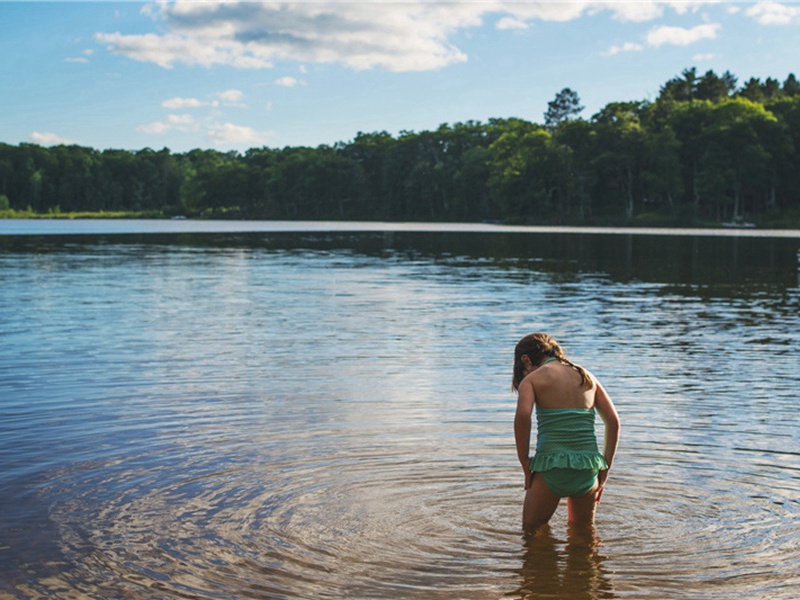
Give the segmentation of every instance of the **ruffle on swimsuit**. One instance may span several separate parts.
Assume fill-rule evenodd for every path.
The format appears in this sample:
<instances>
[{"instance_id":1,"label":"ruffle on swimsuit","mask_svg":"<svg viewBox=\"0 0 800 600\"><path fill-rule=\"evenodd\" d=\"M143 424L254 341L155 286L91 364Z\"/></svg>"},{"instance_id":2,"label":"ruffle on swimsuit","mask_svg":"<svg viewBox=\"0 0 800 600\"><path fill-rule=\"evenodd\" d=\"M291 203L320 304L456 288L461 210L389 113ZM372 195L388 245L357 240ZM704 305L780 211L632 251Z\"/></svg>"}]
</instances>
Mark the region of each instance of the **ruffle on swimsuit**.
<instances>
[{"instance_id":1,"label":"ruffle on swimsuit","mask_svg":"<svg viewBox=\"0 0 800 600\"><path fill-rule=\"evenodd\" d=\"M566 468L580 470L591 470L598 471L607 469L608 466L604 458L598 451L590 452L575 452L541 453L538 449L531 462L530 470L540 472L560 468Z\"/></svg>"},{"instance_id":2,"label":"ruffle on swimsuit","mask_svg":"<svg viewBox=\"0 0 800 600\"><path fill-rule=\"evenodd\" d=\"M562 496L578 495L591 489L597 472L608 468L606 461L598 450L595 432L595 411L591 409L545 409L537 407L537 443L536 452L530 463L530 471L541 472L553 491ZM574 486L568 482L570 471L575 477ZM552 472L548 478L548 471Z\"/></svg>"}]
</instances>

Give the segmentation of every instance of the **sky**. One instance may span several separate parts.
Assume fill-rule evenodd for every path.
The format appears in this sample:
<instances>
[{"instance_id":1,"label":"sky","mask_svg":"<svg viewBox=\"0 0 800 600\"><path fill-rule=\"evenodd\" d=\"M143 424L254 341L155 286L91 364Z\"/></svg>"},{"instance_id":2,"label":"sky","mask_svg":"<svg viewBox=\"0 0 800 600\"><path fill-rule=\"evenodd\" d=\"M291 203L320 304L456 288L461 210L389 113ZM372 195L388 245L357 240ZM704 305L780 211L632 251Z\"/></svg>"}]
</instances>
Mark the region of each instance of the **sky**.
<instances>
[{"instance_id":1,"label":"sky","mask_svg":"<svg viewBox=\"0 0 800 600\"><path fill-rule=\"evenodd\" d=\"M188 0L175 2L0 2L0 143L68 144L134 150L148 148L185 152L196 148L243 151L253 147L317 146L351 141L360 133L436 130L441 124L515 117L541 123L549 101L567 86L579 93L586 119L612 101L655 100L661 86L687 68L722 73L729 69L742 83L752 77L785 79L791 72L800 77L800 2L655 1L651 0L525 2L404 0L229 2Z\"/></svg>"}]
</instances>

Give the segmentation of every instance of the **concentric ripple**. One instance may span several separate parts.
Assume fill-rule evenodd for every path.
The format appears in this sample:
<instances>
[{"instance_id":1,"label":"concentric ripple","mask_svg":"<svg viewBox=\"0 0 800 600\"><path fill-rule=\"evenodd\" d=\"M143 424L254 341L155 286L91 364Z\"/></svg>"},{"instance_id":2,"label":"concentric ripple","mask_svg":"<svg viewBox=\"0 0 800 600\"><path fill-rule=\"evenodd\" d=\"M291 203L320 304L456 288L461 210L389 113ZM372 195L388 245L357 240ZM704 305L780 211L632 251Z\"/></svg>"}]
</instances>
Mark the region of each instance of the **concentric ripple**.
<instances>
[{"instance_id":1,"label":"concentric ripple","mask_svg":"<svg viewBox=\"0 0 800 600\"><path fill-rule=\"evenodd\" d=\"M796 408L800 338L800 290L783 277L765 282L719 282L707 287L664 280L664 255L651 277L611 276L578 260L555 263L550 255L500 258L482 252L489 245L518 248L518 241L501 237L471 255L456 238L429 234L407 243L398 237L303 237L284 244L253 234L215 242L212 235L178 240L68 238L0 255L3 304L16 308L0 320L0 459L0 598L560 598L790 599L800 587L800 412ZM546 328L565 342L568 352L602 379L617 404L623 423L622 443L593 533L573 531L562 507L549 527L526 537L520 527L523 476L515 458L509 356L519 334ZM770 246L770 265L780 265L778 250Z\"/></svg>"}]
</instances>

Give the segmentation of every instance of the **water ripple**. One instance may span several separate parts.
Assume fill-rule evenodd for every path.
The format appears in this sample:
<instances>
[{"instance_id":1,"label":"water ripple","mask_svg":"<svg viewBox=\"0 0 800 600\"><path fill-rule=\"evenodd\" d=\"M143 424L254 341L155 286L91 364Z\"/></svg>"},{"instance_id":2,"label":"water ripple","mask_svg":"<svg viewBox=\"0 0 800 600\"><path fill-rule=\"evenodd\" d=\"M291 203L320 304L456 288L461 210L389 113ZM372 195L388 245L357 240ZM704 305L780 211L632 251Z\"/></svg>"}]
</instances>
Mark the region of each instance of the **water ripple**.
<instances>
[{"instance_id":1,"label":"water ripple","mask_svg":"<svg viewBox=\"0 0 800 600\"><path fill-rule=\"evenodd\" d=\"M20 308L0 320L1 486L0 597L257 598L792 598L800 582L800 438L796 398L800 291L783 280L736 288L636 279L578 257L556 269L551 256L470 255L469 247L437 238L431 251L416 237L411 248L399 238L366 237L367 249L338 248L338 239L304 239L287 248L258 236L216 246L203 237L187 244L93 241L0 255L3 303ZM562 507L549 528L526 538L520 530L522 478L513 447L509 354L518 335L536 329L549 329L605 382L623 418L623 443L599 512L596 536L585 538L568 529ZM518 250L518 242L497 236L492 243ZM619 259L643 269L623 245Z\"/></svg>"}]
</instances>

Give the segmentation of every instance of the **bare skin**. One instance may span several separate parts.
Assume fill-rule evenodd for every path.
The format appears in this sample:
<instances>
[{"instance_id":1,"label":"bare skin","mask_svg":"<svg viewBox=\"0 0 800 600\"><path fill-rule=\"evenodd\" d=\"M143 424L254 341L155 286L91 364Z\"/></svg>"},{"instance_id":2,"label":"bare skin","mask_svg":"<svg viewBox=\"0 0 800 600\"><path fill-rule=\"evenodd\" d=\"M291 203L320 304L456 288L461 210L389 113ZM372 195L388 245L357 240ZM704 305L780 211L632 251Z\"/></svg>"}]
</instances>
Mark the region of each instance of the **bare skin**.
<instances>
[{"instance_id":1,"label":"bare skin","mask_svg":"<svg viewBox=\"0 0 800 600\"><path fill-rule=\"evenodd\" d=\"M520 384L515 423L515 434L518 457L525 473L525 485L526 493L523 510L523 523L526 528L535 528L549 521L558 506L561 498L552 491L541 476L530 472L530 446L531 418L534 407L551 408L595 409L604 422L605 428L603 455L610 469L616 450L620 428L618 415L610 398L602 386L590 373L590 383L582 385L580 374L572 367L559 361L533 365L527 356L522 356L526 374ZM568 521L575 525L593 525L597 508L608 476L608 470L599 471L595 486L583 496L568 498Z\"/></svg>"}]
</instances>

